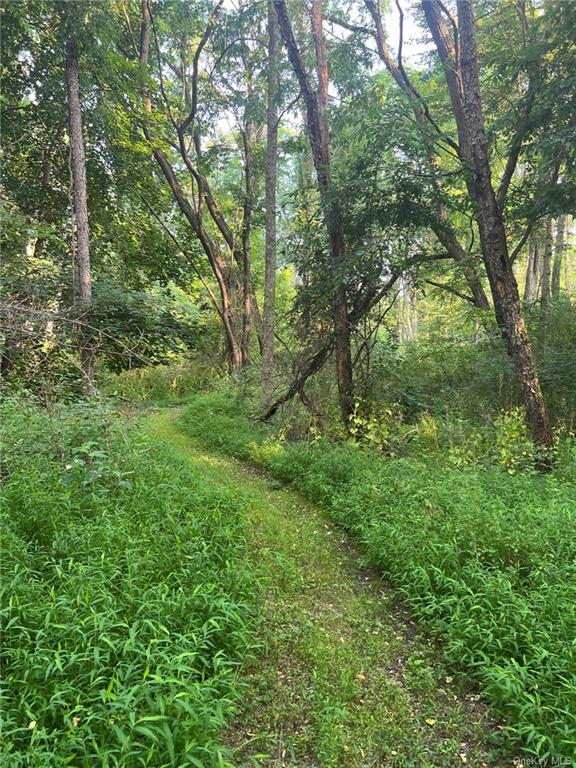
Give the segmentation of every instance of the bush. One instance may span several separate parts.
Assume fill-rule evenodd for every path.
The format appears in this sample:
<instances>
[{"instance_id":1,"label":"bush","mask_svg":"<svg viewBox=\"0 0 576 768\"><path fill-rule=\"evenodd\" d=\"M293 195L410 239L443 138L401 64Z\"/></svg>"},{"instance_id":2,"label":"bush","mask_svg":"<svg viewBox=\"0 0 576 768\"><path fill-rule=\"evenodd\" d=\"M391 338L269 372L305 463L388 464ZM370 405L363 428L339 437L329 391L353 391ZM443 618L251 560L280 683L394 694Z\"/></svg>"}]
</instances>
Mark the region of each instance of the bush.
<instances>
[{"instance_id":1,"label":"bush","mask_svg":"<svg viewBox=\"0 0 576 768\"><path fill-rule=\"evenodd\" d=\"M521 470L513 475L495 466L472 469L430 459L402 458L385 459L354 444L337 445L323 442L283 445L266 439L266 431L241 417L234 402L198 397L185 414L184 423L196 440L260 464L281 480L292 483L312 500L324 506L335 521L355 535L373 561L398 588L423 623L442 640L447 659L476 680L496 709L508 722L507 734L521 740L526 750L542 758L576 759L576 483ZM504 419L498 440L508 456L508 433L516 429L512 416L512 427Z\"/></svg>"},{"instance_id":2,"label":"bush","mask_svg":"<svg viewBox=\"0 0 576 768\"><path fill-rule=\"evenodd\" d=\"M203 362L194 361L188 364L172 365L160 365L124 371L118 374L109 374L103 378L102 384L104 390L108 395L129 401L176 401L184 399L193 394L210 389L218 381L219 375L218 371Z\"/></svg>"},{"instance_id":3,"label":"bush","mask_svg":"<svg viewBox=\"0 0 576 768\"><path fill-rule=\"evenodd\" d=\"M501 410L511 411L521 403L513 367L504 345L492 319L484 317L481 330L477 325L479 318L477 312L463 316L447 313L446 307L438 314L423 312L417 336L400 344L397 338L382 329L370 356L370 365L367 371L359 366L355 389L361 397L381 407L390 402L400 405L406 422L415 422L422 412L443 418L457 417L481 427ZM546 317L547 330L545 346L540 348L541 309L539 303L526 312L526 316L539 370L540 378L552 422L565 431L574 431L576 419L576 313L574 305L565 297L550 303Z\"/></svg>"},{"instance_id":4,"label":"bush","mask_svg":"<svg viewBox=\"0 0 576 768\"><path fill-rule=\"evenodd\" d=\"M15 768L73 766L229 766L218 734L234 710L239 691L238 666L253 649L255 573L244 554L244 509L236 497L207 485L165 445L148 443L133 430L127 433L119 416L95 402L40 412L26 402L11 400L2 407L4 433L2 526L4 534L2 613L2 762Z\"/></svg>"}]
</instances>

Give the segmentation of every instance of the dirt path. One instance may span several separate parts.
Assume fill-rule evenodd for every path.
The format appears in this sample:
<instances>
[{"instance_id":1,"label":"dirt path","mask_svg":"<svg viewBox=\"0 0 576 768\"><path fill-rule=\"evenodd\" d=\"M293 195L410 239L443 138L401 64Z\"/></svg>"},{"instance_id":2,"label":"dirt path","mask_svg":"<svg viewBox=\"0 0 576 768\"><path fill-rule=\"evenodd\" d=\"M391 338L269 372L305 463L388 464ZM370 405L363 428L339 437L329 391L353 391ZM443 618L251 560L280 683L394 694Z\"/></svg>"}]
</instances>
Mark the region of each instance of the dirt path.
<instances>
[{"instance_id":1,"label":"dirt path","mask_svg":"<svg viewBox=\"0 0 576 768\"><path fill-rule=\"evenodd\" d=\"M264 572L266 585L261 655L243 674L250 681L241 712L226 737L238 766L366 768L438 768L467 765L473 768L513 765L494 756L488 747L490 727L485 712L472 695L456 690L433 645L420 635L381 580L363 565L360 555L320 511L295 492L270 480L266 475L229 458L201 452L179 428L180 410L170 409L146 418L146 428L153 436L170 441L198 471L224 486L232 487L244 501L251 528L248 556L257 559Z\"/></svg>"}]
</instances>

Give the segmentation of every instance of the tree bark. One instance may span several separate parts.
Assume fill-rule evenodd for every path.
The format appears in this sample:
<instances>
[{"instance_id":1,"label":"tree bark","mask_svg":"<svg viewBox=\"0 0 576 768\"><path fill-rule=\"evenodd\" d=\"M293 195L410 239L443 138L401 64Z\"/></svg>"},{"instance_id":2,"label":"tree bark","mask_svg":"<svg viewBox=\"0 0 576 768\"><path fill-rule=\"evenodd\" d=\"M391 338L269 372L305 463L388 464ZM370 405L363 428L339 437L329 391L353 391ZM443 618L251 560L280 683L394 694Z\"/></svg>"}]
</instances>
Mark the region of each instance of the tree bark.
<instances>
[{"instance_id":1,"label":"tree bark","mask_svg":"<svg viewBox=\"0 0 576 768\"><path fill-rule=\"evenodd\" d=\"M322 0L313 0L311 11L311 29L315 47L318 92L313 89L296 42L288 14L285 0L274 0L280 28L288 53L289 58L301 88L306 107L308 132L328 236L331 261L335 283L332 296L332 310L339 403L343 423L347 428L353 405L353 382L350 323L348 315L346 286L342 275L345 265L345 251L344 236L337 204L332 193L331 166L331 146L326 113L329 81L327 55L322 30Z\"/></svg>"},{"instance_id":2,"label":"tree bark","mask_svg":"<svg viewBox=\"0 0 576 768\"><path fill-rule=\"evenodd\" d=\"M541 288L541 292L540 301L541 307L545 312L550 299L551 283L552 260L554 241L554 224L553 219L549 217L546 223L546 230L542 265Z\"/></svg>"},{"instance_id":3,"label":"tree bark","mask_svg":"<svg viewBox=\"0 0 576 768\"><path fill-rule=\"evenodd\" d=\"M276 279L276 239L277 235L276 212L277 161L278 145L278 107L277 103L279 83L278 68L278 24L272 0L268 0L268 31L266 141L265 196L266 223L265 228L265 260L264 301L262 321L261 401L264 409L270 404L273 395L275 366L274 349Z\"/></svg>"},{"instance_id":4,"label":"tree bark","mask_svg":"<svg viewBox=\"0 0 576 768\"><path fill-rule=\"evenodd\" d=\"M284 394L272 403L262 417L264 421L270 419L284 403L288 402L301 393L306 382L311 377L322 368L333 348L333 339L329 339L325 343L321 345L319 349L312 353L301 363L290 386Z\"/></svg>"},{"instance_id":5,"label":"tree bark","mask_svg":"<svg viewBox=\"0 0 576 768\"><path fill-rule=\"evenodd\" d=\"M567 297L571 298L573 293L573 286L572 282L573 274L573 251L574 221L572 215L567 215L566 219L563 261L564 283L564 287Z\"/></svg>"},{"instance_id":6,"label":"tree bark","mask_svg":"<svg viewBox=\"0 0 576 768\"><path fill-rule=\"evenodd\" d=\"M551 292L552 259L554 242L554 223L552 217L549 217L546 224L546 230L544 252L542 266L541 291L540 302L540 321L538 337L538 349L540 357L544 359L547 336L548 314Z\"/></svg>"},{"instance_id":7,"label":"tree bark","mask_svg":"<svg viewBox=\"0 0 576 768\"><path fill-rule=\"evenodd\" d=\"M532 237L529 244L529 252L526 270L524 294L523 300L525 307L530 307L535 303L537 295L540 278L540 258L539 243L537 237Z\"/></svg>"},{"instance_id":8,"label":"tree bark","mask_svg":"<svg viewBox=\"0 0 576 768\"><path fill-rule=\"evenodd\" d=\"M251 225L254 183L252 164L252 139L250 122L246 122L242 135L244 159L244 195L242 233L242 325L241 348L241 362L243 367L249 365L249 350L252 315L252 299L253 295L252 286L251 261Z\"/></svg>"},{"instance_id":9,"label":"tree bark","mask_svg":"<svg viewBox=\"0 0 576 768\"><path fill-rule=\"evenodd\" d=\"M558 300L560 296L561 278L562 265L564 252L566 216L561 214L557 220L556 239L554 253L554 258L551 282L551 295L554 300Z\"/></svg>"},{"instance_id":10,"label":"tree bark","mask_svg":"<svg viewBox=\"0 0 576 768\"><path fill-rule=\"evenodd\" d=\"M73 191L73 203L76 228L76 240L75 257L78 274L80 297L83 307L83 317L80 336L80 352L81 368L86 390L90 392L93 388L94 376L94 339L90 329L90 308L92 297L92 290L87 196L86 165L82 123L82 109L80 92L78 54L76 41L70 37L66 44L66 75L70 140L70 151Z\"/></svg>"},{"instance_id":11,"label":"tree bark","mask_svg":"<svg viewBox=\"0 0 576 768\"><path fill-rule=\"evenodd\" d=\"M442 8L438 0L422 0L422 5L438 51L445 68L445 74L458 130L461 156L465 166L467 189L474 204L483 258L490 285L497 320L514 364L530 430L535 445L551 450L553 442L549 420L522 312L518 288L509 259L506 233L492 183L488 149L484 126L476 41L476 23L471 0L457 0L458 18L458 46L454 46L442 17Z\"/></svg>"}]
</instances>

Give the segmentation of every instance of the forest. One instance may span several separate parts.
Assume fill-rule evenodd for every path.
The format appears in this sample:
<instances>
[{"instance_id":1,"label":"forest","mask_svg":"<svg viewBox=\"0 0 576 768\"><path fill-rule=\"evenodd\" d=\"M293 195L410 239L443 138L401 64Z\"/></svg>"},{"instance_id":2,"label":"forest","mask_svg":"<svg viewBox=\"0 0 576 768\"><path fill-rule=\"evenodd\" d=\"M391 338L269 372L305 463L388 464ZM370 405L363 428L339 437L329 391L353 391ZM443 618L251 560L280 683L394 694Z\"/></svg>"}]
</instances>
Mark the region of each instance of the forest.
<instances>
[{"instance_id":1,"label":"forest","mask_svg":"<svg viewBox=\"0 0 576 768\"><path fill-rule=\"evenodd\" d=\"M576 4L570 0L0 0L1 45L0 322L1 503L0 761L8 768L491 768L576 765Z\"/></svg>"}]
</instances>

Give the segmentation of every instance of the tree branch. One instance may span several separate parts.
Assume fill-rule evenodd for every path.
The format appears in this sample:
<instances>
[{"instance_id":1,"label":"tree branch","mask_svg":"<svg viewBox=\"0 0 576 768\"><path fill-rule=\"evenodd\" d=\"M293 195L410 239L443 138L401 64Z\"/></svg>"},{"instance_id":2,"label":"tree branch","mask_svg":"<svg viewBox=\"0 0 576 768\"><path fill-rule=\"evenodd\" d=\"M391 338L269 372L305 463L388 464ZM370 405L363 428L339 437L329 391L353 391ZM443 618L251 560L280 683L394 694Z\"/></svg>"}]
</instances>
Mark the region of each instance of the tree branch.
<instances>
[{"instance_id":1,"label":"tree branch","mask_svg":"<svg viewBox=\"0 0 576 768\"><path fill-rule=\"evenodd\" d=\"M217 17L223 4L224 0L218 0L217 4L212 11L210 15L205 29L196 49L193 59L192 82L191 109L188 116L180 126L180 131L183 135L193 123L196 115L198 100L198 72L200 56L213 31Z\"/></svg>"},{"instance_id":2,"label":"tree branch","mask_svg":"<svg viewBox=\"0 0 576 768\"><path fill-rule=\"evenodd\" d=\"M446 291L470 303L474 306L476 306L476 303L473 297L467 295L462 293L456 289L449 285L443 283L439 283L433 280L425 279L425 283Z\"/></svg>"}]
</instances>

